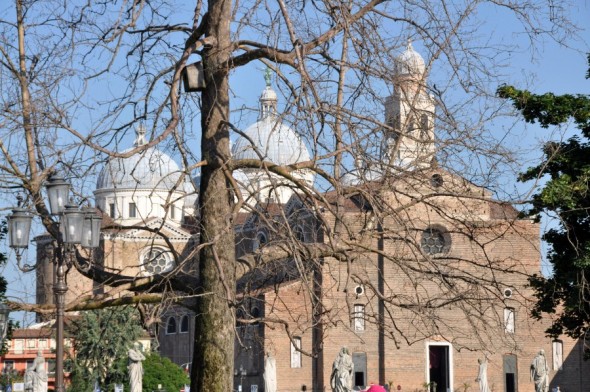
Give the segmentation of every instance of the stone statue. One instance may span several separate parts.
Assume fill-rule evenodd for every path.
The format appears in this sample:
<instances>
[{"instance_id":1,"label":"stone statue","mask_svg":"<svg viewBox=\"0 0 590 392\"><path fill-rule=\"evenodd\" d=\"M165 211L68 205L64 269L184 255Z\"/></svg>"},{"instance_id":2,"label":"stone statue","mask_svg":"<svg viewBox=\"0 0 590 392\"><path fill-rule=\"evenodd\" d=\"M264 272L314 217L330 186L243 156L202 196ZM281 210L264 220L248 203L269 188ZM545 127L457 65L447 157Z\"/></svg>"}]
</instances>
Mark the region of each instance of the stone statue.
<instances>
[{"instance_id":1,"label":"stone statue","mask_svg":"<svg viewBox=\"0 0 590 392\"><path fill-rule=\"evenodd\" d=\"M42 350L39 350L36 357L33 362L32 366L25 372L24 381L25 387L25 391L32 392L47 392L48 388L48 380L47 373L45 369L45 362Z\"/></svg>"},{"instance_id":2,"label":"stone statue","mask_svg":"<svg viewBox=\"0 0 590 392\"><path fill-rule=\"evenodd\" d=\"M143 372L142 361L145 360L145 356L144 356L139 348L139 344L136 343L133 348L129 349L128 354L128 358L129 360L128 365L130 384L130 392L142 392L142 386Z\"/></svg>"},{"instance_id":3,"label":"stone statue","mask_svg":"<svg viewBox=\"0 0 590 392\"><path fill-rule=\"evenodd\" d=\"M534 381L535 387L535 392L548 392L549 384L549 370L546 359L544 350L541 349L532 362L530 370L530 375L531 381Z\"/></svg>"},{"instance_id":4,"label":"stone statue","mask_svg":"<svg viewBox=\"0 0 590 392\"><path fill-rule=\"evenodd\" d=\"M333 364L332 372L330 380L330 384L333 392L348 392L352 391L352 379L354 372L354 365L347 348L343 347L340 351Z\"/></svg>"},{"instance_id":5,"label":"stone statue","mask_svg":"<svg viewBox=\"0 0 590 392\"><path fill-rule=\"evenodd\" d=\"M479 370L478 375L475 381L479 383L479 391L482 392L490 392L489 385L488 387L487 372L487 360L485 357L482 361L482 359L478 359L479 366Z\"/></svg>"},{"instance_id":6,"label":"stone statue","mask_svg":"<svg viewBox=\"0 0 590 392\"><path fill-rule=\"evenodd\" d=\"M276 361L274 357L268 352L265 360L264 371L264 386L265 384L264 392L277 392L276 366Z\"/></svg>"}]
</instances>

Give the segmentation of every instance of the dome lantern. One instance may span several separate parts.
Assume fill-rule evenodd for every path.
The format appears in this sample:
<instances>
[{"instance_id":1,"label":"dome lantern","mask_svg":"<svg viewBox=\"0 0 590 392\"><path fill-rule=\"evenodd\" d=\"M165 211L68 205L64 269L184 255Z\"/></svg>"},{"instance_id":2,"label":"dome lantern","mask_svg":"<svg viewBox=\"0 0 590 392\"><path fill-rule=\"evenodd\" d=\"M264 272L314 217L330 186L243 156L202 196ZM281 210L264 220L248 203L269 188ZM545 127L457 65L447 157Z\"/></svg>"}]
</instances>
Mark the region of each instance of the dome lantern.
<instances>
[{"instance_id":1,"label":"dome lantern","mask_svg":"<svg viewBox=\"0 0 590 392\"><path fill-rule=\"evenodd\" d=\"M232 144L232 156L234 160L253 160L270 162L281 166L294 164L311 160L310 154L304 142L299 134L282 121L277 112L277 94L271 87L271 70L267 69L265 75L266 87L263 91L260 98L260 115L258 121L245 129L235 140ZM262 169L246 168L235 170L234 176L240 184L240 188L245 200L251 197L256 198L264 196L263 200L273 200L281 204L286 203L291 195L295 192L294 187L289 180ZM315 177L312 171L304 169L292 172L293 177L311 186Z\"/></svg>"},{"instance_id":2,"label":"dome lantern","mask_svg":"<svg viewBox=\"0 0 590 392\"><path fill-rule=\"evenodd\" d=\"M397 57L396 56L395 60L394 70L396 75L410 75L420 77L424 74L426 68L424 60L420 54L414 50L410 39L408 39L407 47L405 51Z\"/></svg>"},{"instance_id":3,"label":"dome lantern","mask_svg":"<svg viewBox=\"0 0 590 392\"><path fill-rule=\"evenodd\" d=\"M134 146L137 147L147 144L146 137L146 129L143 123L141 123L136 129L136 138L134 142Z\"/></svg>"},{"instance_id":4,"label":"dome lantern","mask_svg":"<svg viewBox=\"0 0 590 392\"><path fill-rule=\"evenodd\" d=\"M259 118L260 120L273 117L277 115L277 101L278 101L276 92L272 89L271 84L271 69L267 67L264 75L266 86L261 95L259 100L260 104L260 114Z\"/></svg>"}]
</instances>

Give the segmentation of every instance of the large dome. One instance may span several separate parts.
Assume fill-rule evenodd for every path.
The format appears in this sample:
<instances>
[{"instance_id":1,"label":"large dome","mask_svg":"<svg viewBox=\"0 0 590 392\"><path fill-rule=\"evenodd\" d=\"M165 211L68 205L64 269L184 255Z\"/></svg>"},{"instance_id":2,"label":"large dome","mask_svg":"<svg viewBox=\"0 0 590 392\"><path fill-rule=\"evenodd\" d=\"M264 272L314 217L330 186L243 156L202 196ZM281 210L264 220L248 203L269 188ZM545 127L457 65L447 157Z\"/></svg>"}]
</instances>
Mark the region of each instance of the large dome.
<instances>
[{"instance_id":1,"label":"large dome","mask_svg":"<svg viewBox=\"0 0 590 392\"><path fill-rule=\"evenodd\" d=\"M425 62L421 55L413 49L412 45L410 41L408 41L407 49L401 54L395 58L395 73L398 75L404 75L408 74L415 75L422 75L425 71Z\"/></svg>"},{"instance_id":2,"label":"large dome","mask_svg":"<svg viewBox=\"0 0 590 392\"><path fill-rule=\"evenodd\" d=\"M232 146L232 154L234 159L251 159L269 161L278 165L287 165L310 160L310 156L306 146L297 134L290 128L271 116L261 120L250 126L244 131L244 135L240 135Z\"/></svg>"},{"instance_id":3,"label":"large dome","mask_svg":"<svg viewBox=\"0 0 590 392\"><path fill-rule=\"evenodd\" d=\"M310 160L310 154L306 146L297 133L281 122L277 112L277 95L270 85L272 77L268 68L265 76L266 86L260 97L260 112L259 121L250 126L237 137L232 147L232 156L234 160L245 160L266 161L282 166L294 164ZM262 201L272 201L281 204L286 204L295 191L291 181L275 173L269 173L265 170L258 168L245 168L234 171L234 177L239 185L239 189L246 204ZM311 186L314 181L314 172L304 169L290 173L295 178Z\"/></svg>"},{"instance_id":4,"label":"large dome","mask_svg":"<svg viewBox=\"0 0 590 392\"><path fill-rule=\"evenodd\" d=\"M157 189L170 190L176 185L180 175L180 171L178 166L171 157L154 147L150 147L141 153L132 155L127 158L113 158L109 160L98 176L97 185L97 190L108 189ZM145 144L145 129L138 129L138 135L134 145L138 146Z\"/></svg>"},{"instance_id":5,"label":"large dome","mask_svg":"<svg viewBox=\"0 0 590 392\"><path fill-rule=\"evenodd\" d=\"M135 154L127 158L116 158L109 160L99 175L97 182L97 190L104 189L124 188L145 189L171 189L178 181L180 174L178 165L166 154L155 148L149 148L140 154Z\"/></svg>"}]
</instances>

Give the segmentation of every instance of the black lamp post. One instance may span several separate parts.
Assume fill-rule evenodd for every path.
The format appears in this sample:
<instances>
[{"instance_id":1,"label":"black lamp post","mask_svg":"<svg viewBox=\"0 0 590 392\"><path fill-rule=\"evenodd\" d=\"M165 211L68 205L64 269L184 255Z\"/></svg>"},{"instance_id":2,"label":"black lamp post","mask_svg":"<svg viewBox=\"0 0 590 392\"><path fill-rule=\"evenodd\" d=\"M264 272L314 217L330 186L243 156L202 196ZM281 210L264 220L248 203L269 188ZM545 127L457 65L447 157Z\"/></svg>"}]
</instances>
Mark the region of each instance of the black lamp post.
<instances>
[{"instance_id":1,"label":"black lamp post","mask_svg":"<svg viewBox=\"0 0 590 392\"><path fill-rule=\"evenodd\" d=\"M68 252L72 252L76 244L88 248L94 248L99 246L101 217L95 213L94 209L88 207L81 210L76 205L67 205L70 184L59 176L53 175L47 181L46 188L51 214L59 216L60 230L56 239L57 247L53 254L54 272L54 281L53 290L55 298L56 318L56 392L65 392L63 367L64 349L64 320L65 294L67 290L65 279L65 260ZM9 235L10 247L14 249L19 262L24 249L28 247L30 226L33 215L19 205L8 218L9 224Z\"/></svg>"}]
</instances>

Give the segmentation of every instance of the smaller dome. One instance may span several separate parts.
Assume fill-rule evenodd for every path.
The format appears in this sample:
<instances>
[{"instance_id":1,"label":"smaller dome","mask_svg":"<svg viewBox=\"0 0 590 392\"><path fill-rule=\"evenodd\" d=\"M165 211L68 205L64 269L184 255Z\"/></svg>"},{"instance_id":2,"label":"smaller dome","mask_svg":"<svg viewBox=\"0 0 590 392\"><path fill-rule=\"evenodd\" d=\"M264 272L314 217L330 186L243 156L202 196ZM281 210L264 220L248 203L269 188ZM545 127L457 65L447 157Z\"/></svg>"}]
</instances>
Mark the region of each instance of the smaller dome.
<instances>
[{"instance_id":1,"label":"smaller dome","mask_svg":"<svg viewBox=\"0 0 590 392\"><path fill-rule=\"evenodd\" d=\"M106 189L124 188L139 189L160 189L169 190L176 184L180 176L179 167L171 158L171 157L155 148L149 148L140 154L133 155L127 158L118 158L110 159L100 173L97 182L97 190Z\"/></svg>"},{"instance_id":2,"label":"smaller dome","mask_svg":"<svg viewBox=\"0 0 590 392\"><path fill-rule=\"evenodd\" d=\"M423 58L419 53L414 50L412 46L411 41L408 41L407 49L400 55L395 58L395 64L394 68L395 74L400 75L404 75L408 74L413 75L422 75L425 71L425 62Z\"/></svg>"},{"instance_id":3,"label":"smaller dome","mask_svg":"<svg viewBox=\"0 0 590 392\"><path fill-rule=\"evenodd\" d=\"M270 86L266 86L266 87L263 91L260 97L260 102L269 102L267 101L273 102L277 102L278 98L276 93Z\"/></svg>"},{"instance_id":4,"label":"smaller dome","mask_svg":"<svg viewBox=\"0 0 590 392\"><path fill-rule=\"evenodd\" d=\"M162 152L158 149L154 147L150 147L142 152L126 158L113 158L109 160L98 176L96 190L129 188L132 189L159 189L168 190L173 188L176 184L180 176L180 171L179 167L170 156ZM141 124L136 131L137 135L134 145L139 146L146 144L145 135L145 127Z\"/></svg>"}]
</instances>

